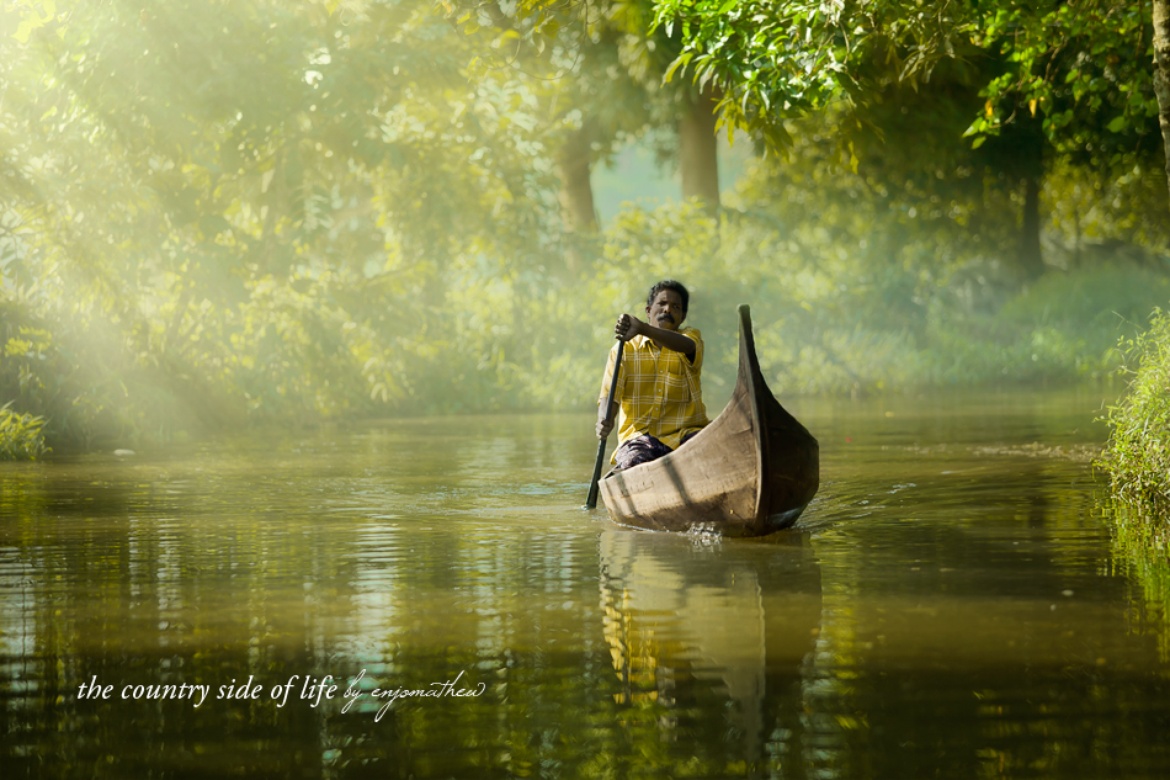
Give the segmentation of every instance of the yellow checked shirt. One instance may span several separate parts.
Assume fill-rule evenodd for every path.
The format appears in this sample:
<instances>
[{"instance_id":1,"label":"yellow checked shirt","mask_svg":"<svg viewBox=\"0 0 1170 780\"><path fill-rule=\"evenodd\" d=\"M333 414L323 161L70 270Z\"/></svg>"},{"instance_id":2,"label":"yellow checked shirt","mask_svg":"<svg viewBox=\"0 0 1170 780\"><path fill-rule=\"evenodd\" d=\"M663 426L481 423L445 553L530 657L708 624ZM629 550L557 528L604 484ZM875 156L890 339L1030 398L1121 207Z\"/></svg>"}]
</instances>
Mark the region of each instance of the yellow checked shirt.
<instances>
[{"instance_id":1,"label":"yellow checked shirt","mask_svg":"<svg viewBox=\"0 0 1170 780\"><path fill-rule=\"evenodd\" d=\"M646 434L653 436L672 449L676 449L685 435L700 430L709 423L701 394L700 375L703 358L703 343L699 329L683 327L679 332L693 340L696 346L693 364L683 353L660 347L648 337L640 335L625 343L615 397L620 406L617 424L619 444L635 436ZM604 405L607 399L619 342L611 350L603 379L599 404Z\"/></svg>"}]
</instances>

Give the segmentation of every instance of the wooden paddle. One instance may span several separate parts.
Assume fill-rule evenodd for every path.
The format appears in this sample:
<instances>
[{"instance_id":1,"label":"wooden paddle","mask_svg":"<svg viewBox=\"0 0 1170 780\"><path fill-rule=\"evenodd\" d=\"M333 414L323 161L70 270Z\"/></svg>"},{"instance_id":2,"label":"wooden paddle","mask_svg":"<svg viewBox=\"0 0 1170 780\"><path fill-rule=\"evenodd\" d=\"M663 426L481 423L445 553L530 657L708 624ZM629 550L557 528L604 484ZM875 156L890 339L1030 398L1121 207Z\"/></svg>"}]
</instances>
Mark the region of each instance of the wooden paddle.
<instances>
[{"instance_id":1,"label":"wooden paddle","mask_svg":"<svg viewBox=\"0 0 1170 780\"><path fill-rule=\"evenodd\" d=\"M591 482L585 506L586 509L594 509L597 504L600 478L608 437L600 439ZM610 421L615 397L622 357L624 350L624 340L619 346L615 360L613 373L606 403L606 419Z\"/></svg>"}]
</instances>

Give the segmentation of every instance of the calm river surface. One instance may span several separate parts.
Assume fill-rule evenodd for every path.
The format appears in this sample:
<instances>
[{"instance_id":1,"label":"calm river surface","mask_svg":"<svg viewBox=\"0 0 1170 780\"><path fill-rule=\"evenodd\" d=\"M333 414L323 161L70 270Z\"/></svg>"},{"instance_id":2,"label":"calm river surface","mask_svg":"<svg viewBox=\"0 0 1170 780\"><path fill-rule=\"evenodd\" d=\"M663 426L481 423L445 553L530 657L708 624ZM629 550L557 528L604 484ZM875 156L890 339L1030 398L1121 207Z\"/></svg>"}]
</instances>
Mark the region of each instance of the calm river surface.
<instances>
[{"instance_id":1,"label":"calm river surface","mask_svg":"<svg viewBox=\"0 0 1170 780\"><path fill-rule=\"evenodd\" d=\"M622 530L582 508L595 447L590 416L465 417L388 422L364 429L253 440L242 438L126 457L103 455L46 464L0 464L0 774L5 778L295 778L1163 778L1170 775L1170 664L1164 608L1146 597L1149 568L1140 571L1113 537L1105 497L1087 461L1105 437L1099 392L1052 392L828 402L798 399L788 406L822 441L822 488L798 529L757 540L720 540Z\"/></svg>"}]
</instances>

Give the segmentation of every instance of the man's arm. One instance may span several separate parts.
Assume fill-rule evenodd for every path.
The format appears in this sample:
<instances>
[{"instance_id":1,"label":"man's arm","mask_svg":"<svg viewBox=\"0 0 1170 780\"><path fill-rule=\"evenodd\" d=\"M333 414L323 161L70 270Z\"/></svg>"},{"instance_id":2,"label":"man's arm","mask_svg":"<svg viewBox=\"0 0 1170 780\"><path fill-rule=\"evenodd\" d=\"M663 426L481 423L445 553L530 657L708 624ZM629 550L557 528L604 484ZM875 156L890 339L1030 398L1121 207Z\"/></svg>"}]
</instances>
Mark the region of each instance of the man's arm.
<instances>
[{"instance_id":1,"label":"man's arm","mask_svg":"<svg viewBox=\"0 0 1170 780\"><path fill-rule=\"evenodd\" d=\"M595 429L599 439L606 439L613 428L620 408L620 394L615 394L613 402L606 410L610 384L613 378L613 371L615 364L615 351L611 350L603 379L601 390L602 394L598 401L598 416ZM619 343L615 348L624 349L624 343Z\"/></svg>"},{"instance_id":2,"label":"man's arm","mask_svg":"<svg viewBox=\"0 0 1170 780\"><path fill-rule=\"evenodd\" d=\"M643 335L651 339L660 347L669 349L684 354L692 363L696 355L695 342L689 337L677 331L667 330L650 325L629 314L622 314L615 328L615 334L627 341L637 335Z\"/></svg>"},{"instance_id":3,"label":"man's arm","mask_svg":"<svg viewBox=\"0 0 1170 780\"><path fill-rule=\"evenodd\" d=\"M606 439L613 428L619 408L619 404L616 398L607 415L604 408L606 399L601 399L599 405L598 420L596 426L596 432L599 439Z\"/></svg>"}]
</instances>

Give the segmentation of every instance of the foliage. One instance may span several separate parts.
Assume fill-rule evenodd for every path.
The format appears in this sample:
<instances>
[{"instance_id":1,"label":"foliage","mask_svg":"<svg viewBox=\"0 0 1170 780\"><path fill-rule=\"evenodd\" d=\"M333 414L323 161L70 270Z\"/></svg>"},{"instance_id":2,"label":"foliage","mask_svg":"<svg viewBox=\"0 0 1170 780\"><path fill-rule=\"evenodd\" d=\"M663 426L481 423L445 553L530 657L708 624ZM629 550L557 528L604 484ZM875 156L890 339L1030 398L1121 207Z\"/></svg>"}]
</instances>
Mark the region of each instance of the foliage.
<instances>
[{"instance_id":1,"label":"foliage","mask_svg":"<svg viewBox=\"0 0 1170 780\"><path fill-rule=\"evenodd\" d=\"M655 22L671 33L677 29L684 45L671 70L689 70L697 81L718 83L726 93L720 107L724 122L788 140L782 122L843 98L864 105L884 84L903 83L916 89L927 88L943 62L969 62L978 68L969 72L986 97L977 114L972 105L970 133L980 143L1024 112L1042 116L1044 131L1052 141L1069 150L1088 150L1094 158L1123 147L1113 140L1135 133L1157 145L1157 106L1148 62L1152 62L1149 10L1144 4L1119 5L1101 0L1083 0L1071 3L953 2L926 7L915 0L884 0L875 3L769 2L762 0L655 0Z\"/></svg>"},{"instance_id":2,"label":"foliage","mask_svg":"<svg viewBox=\"0 0 1170 780\"><path fill-rule=\"evenodd\" d=\"M0 129L13 140L8 151L0 293L42 322L57 352L38 365L16 355L0 369L6 377L41 377L38 393L57 426L111 415L111 405L100 400L86 415L70 407L74 384L90 386L89 400L152 384L160 397L132 427L144 435L183 416L216 427L248 418L288 419L367 414L428 389L406 374L407 356L435 360L434 306L440 306L461 263L525 256L556 238L546 227L555 204L528 87L503 77L468 82L461 71L466 43L441 18L408 4L170 4L131 14L107 5L63 4L30 22L26 14L2 64L7 99L0 102ZM142 410L141 398L112 404ZM92 442L89 432L66 438Z\"/></svg>"},{"instance_id":3,"label":"foliage","mask_svg":"<svg viewBox=\"0 0 1170 780\"><path fill-rule=\"evenodd\" d=\"M1162 272L1121 261L1101 263L1078 273L1052 273L1006 301L996 316L1015 379L1027 380L1084 379L1104 379L1115 373L1117 360L1116 345L1119 338L1136 336L1143 328L1149 313L1170 296L1170 279Z\"/></svg>"},{"instance_id":4,"label":"foliage","mask_svg":"<svg viewBox=\"0 0 1170 780\"><path fill-rule=\"evenodd\" d=\"M995 133L1023 111L1041 118L1045 133L1057 148L1078 159L1100 166L1115 165L1136 145L1144 143L1156 153L1160 146L1157 130L1158 106L1149 65L1153 59L1149 9L1145 4L1119 4L1097 0L1081 0L1075 3L1051 2L1023 5L1013 4L975 5L966 26L973 44L998 55L1005 66L983 88L988 101L982 114L976 118L968 132L979 142L987 133Z\"/></svg>"},{"instance_id":5,"label":"foliage","mask_svg":"<svg viewBox=\"0 0 1170 780\"><path fill-rule=\"evenodd\" d=\"M86 332L81 332L51 316L36 318L16 306L0 306L0 395L17 409L43 420L43 435L56 447L67 449L87 449L102 441L126 440L126 433L145 420L150 404L152 383L149 378L126 371L116 336L108 329L93 328Z\"/></svg>"},{"instance_id":6,"label":"foliage","mask_svg":"<svg viewBox=\"0 0 1170 780\"><path fill-rule=\"evenodd\" d=\"M1091 267L1112 253L1126 255L1132 260L1153 267L1158 265L1158 256L1170 253L1170 224L1165 215L1170 206L1166 188L1157 169L1141 165L1135 165L1129 169L1104 173L1079 166L1056 166L1047 174L1045 198L1048 212L1046 231L1049 242L1048 260L1051 265L1067 269Z\"/></svg>"},{"instance_id":7,"label":"foliage","mask_svg":"<svg viewBox=\"0 0 1170 780\"><path fill-rule=\"evenodd\" d=\"M852 4L813 2L772 3L759 0L655 0L655 23L681 38L682 49L670 72L690 72L698 83L716 83L725 93L719 108L723 123L755 131L774 143L791 140L783 121L812 112L840 98L862 99L879 85L897 79L914 85L927 82L940 57L955 54L963 39L963 4L950 3L927 12L914 0L888 0L878 3Z\"/></svg>"},{"instance_id":8,"label":"foliage","mask_svg":"<svg viewBox=\"0 0 1170 780\"><path fill-rule=\"evenodd\" d=\"M1153 317L1148 330L1133 338L1124 339L1121 346L1126 362L1122 370L1130 379L1126 393L1120 402L1107 410L1107 421L1111 430L1109 443L1100 463L1110 476L1114 493L1125 502L1164 511L1170 504L1170 367L1170 314L1158 309Z\"/></svg>"},{"instance_id":9,"label":"foliage","mask_svg":"<svg viewBox=\"0 0 1170 780\"><path fill-rule=\"evenodd\" d=\"M11 460L36 460L49 452L44 440L43 429L44 419L33 415L17 413L11 409L11 402L0 407L0 461Z\"/></svg>"}]
</instances>

